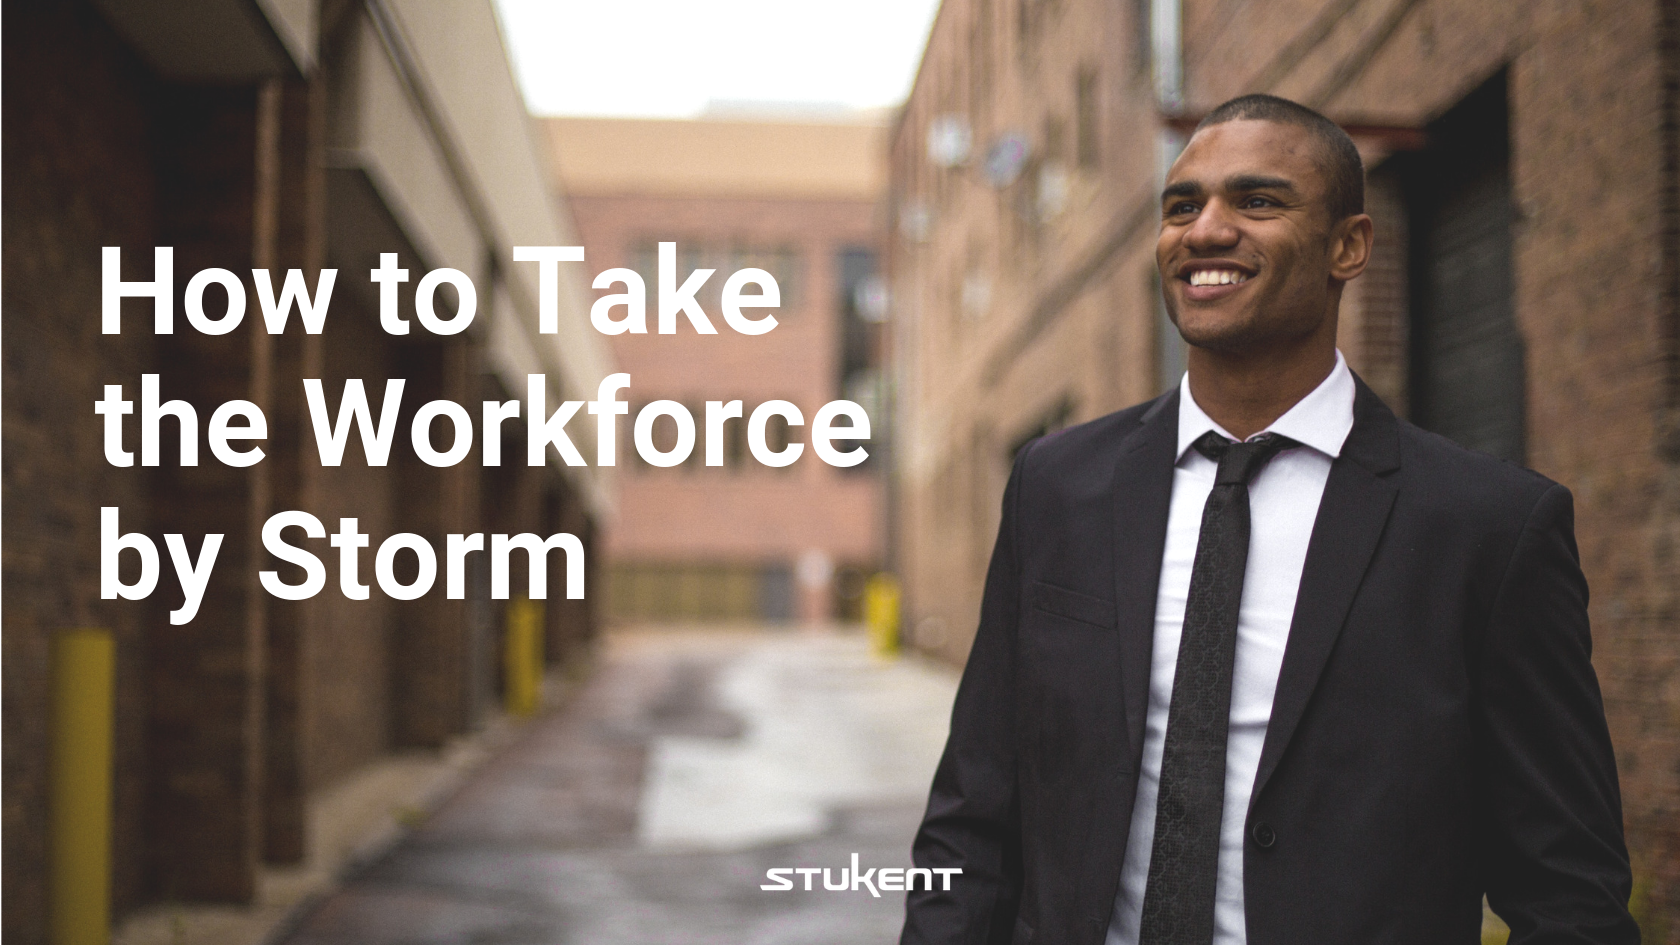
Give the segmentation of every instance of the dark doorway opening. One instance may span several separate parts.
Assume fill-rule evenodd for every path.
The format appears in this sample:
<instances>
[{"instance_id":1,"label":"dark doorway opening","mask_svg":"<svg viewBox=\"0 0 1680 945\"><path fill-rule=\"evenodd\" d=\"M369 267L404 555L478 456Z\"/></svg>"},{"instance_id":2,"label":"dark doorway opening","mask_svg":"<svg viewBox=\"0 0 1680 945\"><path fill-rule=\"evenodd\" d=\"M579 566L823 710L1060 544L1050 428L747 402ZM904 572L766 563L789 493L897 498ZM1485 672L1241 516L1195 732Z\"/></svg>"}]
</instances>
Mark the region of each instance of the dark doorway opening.
<instances>
[{"instance_id":1,"label":"dark doorway opening","mask_svg":"<svg viewBox=\"0 0 1680 945\"><path fill-rule=\"evenodd\" d=\"M1508 99L1506 75L1502 70L1429 127L1429 148L1406 161L1402 173L1411 220L1410 404L1412 421L1468 447L1522 464L1525 458L1526 382L1524 343L1515 321Z\"/></svg>"}]
</instances>

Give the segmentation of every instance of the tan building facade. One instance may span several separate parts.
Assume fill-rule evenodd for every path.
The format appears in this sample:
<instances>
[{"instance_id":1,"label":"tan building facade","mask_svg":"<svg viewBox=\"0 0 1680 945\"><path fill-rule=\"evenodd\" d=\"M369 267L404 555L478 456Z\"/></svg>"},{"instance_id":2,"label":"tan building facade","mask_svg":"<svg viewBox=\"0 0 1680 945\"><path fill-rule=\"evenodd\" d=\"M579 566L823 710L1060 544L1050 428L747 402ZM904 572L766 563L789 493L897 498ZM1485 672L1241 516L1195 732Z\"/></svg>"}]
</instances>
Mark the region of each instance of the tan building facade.
<instances>
[{"instance_id":1,"label":"tan building facade","mask_svg":"<svg viewBox=\"0 0 1680 945\"><path fill-rule=\"evenodd\" d=\"M605 539L611 562L610 613L619 620L814 620L856 616L862 576L880 565L883 556L882 467L878 459L848 469L827 465L810 450L808 431L818 409L837 398L855 400L876 420L864 448L876 453L884 447L885 423L878 410L878 330L857 301L875 275L884 128L878 123L718 120L549 119L546 127L591 274L621 267L639 272L648 294L649 333L612 336L613 357L630 378L631 416L620 425L620 502ZM707 402L739 401L747 417L761 404L780 400L797 406L805 425L770 424L766 436L781 443L805 443L800 459L777 469L756 462L745 442L745 420L726 421L722 466L706 466L703 419ZM701 429L690 460L670 469L638 460L629 433L641 407L662 399L683 404ZM744 267L762 268L775 276L781 296L776 329L752 337L727 328L719 314L720 290L728 275ZM701 267L717 270L695 297L719 333L702 336L681 316L675 334L659 334L656 325L659 244L672 243L677 284ZM662 419L651 429L661 450L675 446L675 422Z\"/></svg>"},{"instance_id":2,"label":"tan building facade","mask_svg":"<svg viewBox=\"0 0 1680 945\"><path fill-rule=\"evenodd\" d=\"M1680 942L1680 439L1680 79L1680 5L1665 1L1494 4L1453 0L1323 0L1262 4L1225 1L951 0L941 7L914 90L891 136L889 278L899 412L897 555L907 583L907 630L918 645L961 661L971 640L1001 493L1014 451L1033 436L1147 399L1177 380L1183 345L1161 313L1153 258L1160 174L1197 118L1222 101L1249 91L1279 93L1324 111L1352 131L1369 167L1367 206L1377 223L1377 258L1343 301L1340 345L1353 367L1397 410L1425 427L1539 470L1574 490L1581 559L1593 588L1595 655L1620 766L1628 832L1639 880L1635 906L1652 941Z\"/></svg>"}]
</instances>

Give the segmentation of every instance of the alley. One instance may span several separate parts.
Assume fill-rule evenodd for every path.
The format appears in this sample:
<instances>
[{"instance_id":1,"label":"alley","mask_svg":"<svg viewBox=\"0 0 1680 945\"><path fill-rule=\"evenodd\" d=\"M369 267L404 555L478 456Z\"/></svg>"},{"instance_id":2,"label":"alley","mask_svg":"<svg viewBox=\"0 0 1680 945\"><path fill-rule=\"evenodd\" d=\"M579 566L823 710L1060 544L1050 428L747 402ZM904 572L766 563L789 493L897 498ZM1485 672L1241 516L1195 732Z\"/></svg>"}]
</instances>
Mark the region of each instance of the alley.
<instances>
[{"instance_id":1,"label":"alley","mask_svg":"<svg viewBox=\"0 0 1680 945\"><path fill-rule=\"evenodd\" d=\"M864 867L908 866L909 845L944 734L957 676L949 668L908 658L888 663L871 656L863 636L786 632L696 633L660 631L610 636L594 673L563 708L540 719L391 851L305 915L286 945L411 945L453 943L635 945L858 945L895 940L903 910L903 893L795 891L761 891L767 868L849 866L854 852Z\"/></svg>"}]
</instances>

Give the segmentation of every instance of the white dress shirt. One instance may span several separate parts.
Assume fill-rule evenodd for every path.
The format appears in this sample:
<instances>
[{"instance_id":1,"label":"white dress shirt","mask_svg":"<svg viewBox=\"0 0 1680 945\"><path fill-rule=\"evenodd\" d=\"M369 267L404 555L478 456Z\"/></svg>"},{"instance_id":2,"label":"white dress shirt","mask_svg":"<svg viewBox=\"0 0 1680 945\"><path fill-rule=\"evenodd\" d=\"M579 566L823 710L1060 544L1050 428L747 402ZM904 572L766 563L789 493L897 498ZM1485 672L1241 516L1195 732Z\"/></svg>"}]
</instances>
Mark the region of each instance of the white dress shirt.
<instances>
[{"instance_id":1,"label":"white dress shirt","mask_svg":"<svg viewBox=\"0 0 1680 945\"><path fill-rule=\"evenodd\" d=\"M1231 701L1215 911L1214 945L1246 945L1243 860L1245 822L1294 610L1308 544L1331 466L1353 425L1354 381L1339 350L1330 376L1266 429L1305 444L1277 454L1250 482L1251 537L1239 612ZM1204 413L1194 400L1186 374L1180 385L1177 455L1157 603L1142 763L1120 883L1106 945L1136 945L1152 847L1163 748L1188 592L1204 506L1214 483L1217 465L1191 446L1207 430L1235 439Z\"/></svg>"}]
</instances>

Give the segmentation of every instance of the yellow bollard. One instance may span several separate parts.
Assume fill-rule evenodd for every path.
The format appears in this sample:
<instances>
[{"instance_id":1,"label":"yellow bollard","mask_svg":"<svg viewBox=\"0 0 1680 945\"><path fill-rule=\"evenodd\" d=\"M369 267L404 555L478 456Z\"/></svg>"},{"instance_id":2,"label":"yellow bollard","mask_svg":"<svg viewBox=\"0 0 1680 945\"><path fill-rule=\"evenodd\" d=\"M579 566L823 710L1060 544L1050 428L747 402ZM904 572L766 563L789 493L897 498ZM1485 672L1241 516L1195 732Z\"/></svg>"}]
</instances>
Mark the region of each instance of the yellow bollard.
<instances>
[{"instance_id":1,"label":"yellow bollard","mask_svg":"<svg viewBox=\"0 0 1680 945\"><path fill-rule=\"evenodd\" d=\"M109 942L115 646L111 632L101 629L79 629L58 634L53 641L52 662L50 840L51 844L50 909L53 945L105 945Z\"/></svg>"},{"instance_id":2,"label":"yellow bollard","mask_svg":"<svg viewBox=\"0 0 1680 945\"><path fill-rule=\"evenodd\" d=\"M865 586L865 615L873 650L879 657L893 657L899 652L900 589L896 578L884 571L871 577Z\"/></svg>"},{"instance_id":3,"label":"yellow bollard","mask_svg":"<svg viewBox=\"0 0 1680 945\"><path fill-rule=\"evenodd\" d=\"M511 716L531 716L540 706L544 667L543 637L544 603L522 596L509 601L507 611L507 629L504 652L504 673L505 709Z\"/></svg>"}]
</instances>

